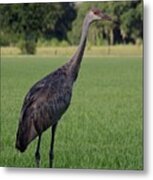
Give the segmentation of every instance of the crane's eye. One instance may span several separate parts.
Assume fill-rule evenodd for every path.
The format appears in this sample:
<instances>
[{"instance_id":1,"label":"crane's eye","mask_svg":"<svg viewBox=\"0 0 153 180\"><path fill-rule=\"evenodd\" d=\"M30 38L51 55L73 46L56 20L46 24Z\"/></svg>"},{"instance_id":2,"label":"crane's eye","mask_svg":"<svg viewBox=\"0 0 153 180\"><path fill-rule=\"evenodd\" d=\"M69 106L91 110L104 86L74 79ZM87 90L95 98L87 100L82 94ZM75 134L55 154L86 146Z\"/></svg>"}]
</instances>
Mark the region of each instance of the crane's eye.
<instances>
[{"instance_id":1,"label":"crane's eye","mask_svg":"<svg viewBox=\"0 0 153 180\"><path fill-rule=\"evenodd\" d=\"M96 15L100 15L101 11L98 9L93 9L93 13Z\"/></svg>"},{"instance_id":2,"label":"crane's eye","mask_svg":"<svg viewBox=\"0 0 153 180\"><path fill-rule=\"evenodd\" d=\"M95 11L94 13L95 15L99 15L99 12Z\"/></svg>"}]
</instances>

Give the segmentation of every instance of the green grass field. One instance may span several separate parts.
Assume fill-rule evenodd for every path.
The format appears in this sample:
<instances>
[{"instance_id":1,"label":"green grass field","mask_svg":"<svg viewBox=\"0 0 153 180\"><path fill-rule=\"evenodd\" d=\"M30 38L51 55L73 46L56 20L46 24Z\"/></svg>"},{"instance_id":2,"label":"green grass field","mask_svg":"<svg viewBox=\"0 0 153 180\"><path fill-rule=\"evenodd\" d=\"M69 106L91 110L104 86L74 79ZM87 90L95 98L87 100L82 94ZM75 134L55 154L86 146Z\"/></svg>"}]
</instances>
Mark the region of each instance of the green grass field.
<instances>
[{"instance_id":1,"label":"green grass field","mask_svg":"<svg viewBox=\"0 0 153 180\"><path fill-rule=\"evenodd\" d=\"M88 168L111 169L134 169L139 170L143 169L143 129L142 96L142 57L105 57L103 58L84 58L78 79L74 87L73 96L70 107L61 120L58 126L56 134L54 167L59 168ZM35 167L34 152L35 152L36 140L31 143L24 155L17 152L15 148L15 143L16 133L21 106L25 95L33 83L61 65L66 62L67 58L55 57L54 58L33 56L21 56L7 57L3 56L1 62L1 147L1 166L18 167ZM50 128L43 134L41 148L41 167L48 167L48 155L50 140Z\"/></svg>"}]
</instances>

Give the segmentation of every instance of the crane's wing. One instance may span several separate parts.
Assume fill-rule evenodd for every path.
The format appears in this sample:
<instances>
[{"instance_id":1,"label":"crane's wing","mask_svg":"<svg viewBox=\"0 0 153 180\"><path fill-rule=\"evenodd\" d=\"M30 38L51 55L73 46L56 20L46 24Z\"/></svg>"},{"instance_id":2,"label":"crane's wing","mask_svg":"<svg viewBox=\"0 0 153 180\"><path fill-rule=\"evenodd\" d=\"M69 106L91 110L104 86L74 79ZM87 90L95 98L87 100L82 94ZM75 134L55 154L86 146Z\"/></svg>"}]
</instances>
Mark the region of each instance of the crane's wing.
<instances>
[{"instance_id":1,"label":"crane's wing","mask_svg":"<svg viewBox=\"0 0 153 180\"><path fill-rule=\"evenodd\" d=\"M39 98L40 94L42 91L43 90L45 90L45 86L47 89L45 82L41 81L43 82L39 82L34 85L29 91L25 97L23 104L22 109L25 108L26 108L31 104L37 99Z\"/></svg>"},{"instance_id":2,"label":"crane's wing","mask_svg":"<svg viewBox=\"0 0 153 180\"><path fill-rule=\"evenodd\" d=\"M43 127L46 127L42 129L47 129L50 125L55 123L59 119L69 106L71 98L71 88L60 85L60 87L55 86L54 83L52 84L47 83L42 81L42 82L37 83L33 86L25 97L21 112L20 121L26 120L27 121L31 121L32 118L37 125L38 120L39 122L39 130L41 125ZM46 123L45 124L45 125L42 124ZM58 83L60 82L55 82Z\"/></svg>"},{"instance_id":3,"label":"crane's wing","mask_svg":"<svg viewBox=\"0 0 153 180\"><path fill-rule=\"evenodd\" d=\"M21 111L20 115L19 124L17 132L16 141L16 148L20 150L22 152L26 149L27 145L38 135L38 132L35 127L34 120L34 110L33 105L39 98L40 95L42 90L45 89L46 84L45 86L45 84L44 81L43 81L36 83L29 91L25 97Z\"/></svg>"}]
</instances>

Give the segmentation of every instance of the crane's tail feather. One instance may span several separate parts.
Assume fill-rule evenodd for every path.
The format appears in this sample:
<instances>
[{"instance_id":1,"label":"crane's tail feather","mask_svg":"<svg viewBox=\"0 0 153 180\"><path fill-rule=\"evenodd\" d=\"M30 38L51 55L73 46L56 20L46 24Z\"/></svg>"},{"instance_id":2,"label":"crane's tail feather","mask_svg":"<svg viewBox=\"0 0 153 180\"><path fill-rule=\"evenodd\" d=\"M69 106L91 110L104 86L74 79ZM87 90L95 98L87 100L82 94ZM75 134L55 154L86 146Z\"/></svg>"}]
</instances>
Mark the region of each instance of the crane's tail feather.
<instances>
[{"instance_id":1,"label":"crane's tail feather","mask_svg":"<svg viewBox=\"0 0 153 180\"><path fill-rule=\"evenodd\" d=\"M19 152L23 152L27 149L25 147L21 146L19 142L16 142L15 146L17 150L21 151Z\"/></svg>"},{"instance_id":2,"label":"crane's tail feather","mask_svg":"<svg viewBox=\"0 0 153 180\"><path fill-rule=\"evenodd\" d=\"M17 129L16 141L15 145L16 149L20 151L20 152L24 152L27 148L28 144L34 139L37 137L38 133L36 131L35 126L34 128L33 124L28 123L27 121L21 121L19 124L18 131Z\"/></svg>"},{"instance_id":3,"label":"crane's tail feather","mask_svg":"<svg viewBox=\"0 0 153 180\"><path fill-rule=\"evenodd\" d=\"M20 128L20 126L17 132L16 141L16 142L15 146L17 150L21 151L19 152L24 152L26 150L27 146L24 139L23 138L23 133Z\"/></svg>"}]
</instances>

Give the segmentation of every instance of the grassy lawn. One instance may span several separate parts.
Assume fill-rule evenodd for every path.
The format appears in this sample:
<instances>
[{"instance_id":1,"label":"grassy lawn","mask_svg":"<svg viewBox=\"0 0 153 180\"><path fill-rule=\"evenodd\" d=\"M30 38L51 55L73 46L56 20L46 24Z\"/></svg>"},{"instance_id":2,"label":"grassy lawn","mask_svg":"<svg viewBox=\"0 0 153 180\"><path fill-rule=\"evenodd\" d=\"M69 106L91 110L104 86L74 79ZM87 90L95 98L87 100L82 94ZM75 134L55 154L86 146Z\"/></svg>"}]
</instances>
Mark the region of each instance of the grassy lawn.
<instances>
[{"instance_id":1,"label":"grassy lawn","mask_svg":"<svg viewBox=\"0 0 153 180\"><path fill-rule=\"evenodd\" d=\"M70 107L66 113L62 118L57 128L55 144L55 152L54 167L59 168L91 168L114 169L143 169L143 128L142 123L143 119L142 106L142 57L102 57L93 58L85 57L82 63L81 70L73 91L73 96ZM7 57L3 56L1 62L1 147L1 166L20 167L35 167L34 153L37 140L30 144L26 152L23 155L16 151L15 146L15 141L20 109L25 95L33 83L61 65L66 62L67 58L55 57L53 58L37 56L21 56ZM48 167L48 155L50 140L50 129L43 134L41 148L41 167Z\"/></svg>"},{"instance_id":2,"label":"grassy lawn","mask_svg":"<svg viewBox=\"0 0 153 180\"><path fill-rule=\"evenodd\" d=\"M90 46L88 43L85 52L85 56L89 57L94 56L115 56L141 56L142 54L143 48L142 46L134 45L124 45L106 46L98 46L100 47ZM76 49L77 48L76 46L62 47L54 47L50 46L48 47L37 47L37 49L36 54L39 56L68 56L68 57L72 55ZM16 47L2 47L1 50L1 54L4 55L16 55L14 56L21 54L20 49Z\"/></svg>"}]
</instances>

